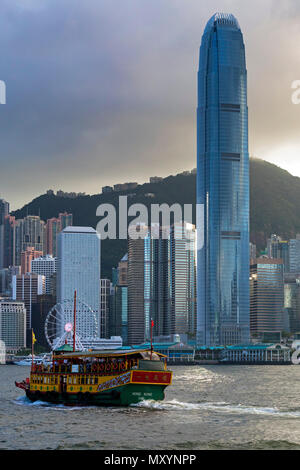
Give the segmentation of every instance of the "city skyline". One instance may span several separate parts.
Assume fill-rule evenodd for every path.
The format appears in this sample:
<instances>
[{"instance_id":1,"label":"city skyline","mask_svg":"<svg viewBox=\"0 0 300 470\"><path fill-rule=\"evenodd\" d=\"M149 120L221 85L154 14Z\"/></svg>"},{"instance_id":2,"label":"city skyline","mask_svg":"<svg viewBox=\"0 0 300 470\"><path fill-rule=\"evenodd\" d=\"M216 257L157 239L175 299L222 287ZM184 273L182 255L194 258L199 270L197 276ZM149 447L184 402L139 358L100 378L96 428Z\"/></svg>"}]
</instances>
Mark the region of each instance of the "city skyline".
<instances>
[{"instance_id":1,"label":"city skyline","mask_svg":"<svg viewBox=\"0 0 300 470\"><path fill-rule=\"evenodd\" d=\"M129 7L120 1L117 8L109 2L92 1L85 5L65 0L40 4L32 0L23 3L22 7L14 1L5 1L2 8L1 35L3 50L1 79L7 84L7 103L0 106L2 153L1 163L5 169L0 178L1 196L11 203L12 209L16 209L51 187L68 191L84 191L90 194L96 194L102 186L130 179L141 182L153 174L164 176L196 167L195 117L197 54L200 33L209 17L216 11L231 11L238 18L247 41L248 66L251 71L249 76L250 132L250 155L270 161L299 176L297 130L300 107L291 103L291 83L298 78L298 59L294 47L300 35L297 26L300 10L296 1L287 1L280 5L272 0L245 2L234 0L212 1L209 7L192 0L188 7L177 0L165 3L159 2L133 1ZM24 180L24 173L31 175Z\"/></svg>"}]
</instances>

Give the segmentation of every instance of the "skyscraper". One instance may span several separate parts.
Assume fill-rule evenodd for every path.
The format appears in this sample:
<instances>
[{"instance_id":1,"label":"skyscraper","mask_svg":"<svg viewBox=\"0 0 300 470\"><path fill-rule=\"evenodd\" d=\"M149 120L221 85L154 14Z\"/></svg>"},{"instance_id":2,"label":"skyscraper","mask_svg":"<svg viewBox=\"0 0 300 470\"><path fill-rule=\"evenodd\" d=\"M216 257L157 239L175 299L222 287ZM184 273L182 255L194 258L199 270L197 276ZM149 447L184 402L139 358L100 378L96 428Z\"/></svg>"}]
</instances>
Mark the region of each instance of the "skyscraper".
<instances>
[{"instance_id":1,"label":"skyscraper","mask_svg":"<svg viewBox=\"0 0 300 470\"><path fill-rule=\"evenodd\" d=\"M41 256L36 258L31 261L31 272L34 273L45 276L45 293L47 294L51 294L51 278L54 273L56 273L56 258L50 255L45 255L47 256Z\"/></svg>"},{"instance_id":2,"label":"skyscraper","mask_svg":"<svg viewBox=\"0 0 300 470\"><path fill-rule=\"evenodd\" d=\"M9 301L0 301L0 340L4 341L6 346L7 350L12 351L16 351L25 347L26 347L26 311L25 306L23 302Z\"/></svg>"},{"instance_id":3,"label":"skyscraper","mask_svg":"<svg viewBox=\"0 0 300 470\"><path fill-rule=\"evenodd\" d=\"M32 327L32 305L37 302L37 296L45 293L45 277L43 276L32 273L25 273L27 274L14 275L12 278L12 296L13 300L24 302L26 309L27 346L31 344L31 337L30 330Z\"/></svg>"},{"instance_id":4,"label":"skyscraper","mask_svg":"<svg viewBox=\"0 0 300 470\"><path fill-rule=\"evenodd\" d=\"M197 244L197 336L198 344L208 345L234 344L249 341L249 165L248 140L247 75L245 57L245 50L242 33L236 18L230 14L216 13L207 23L202 39L199 64L198 81L197 140Z\"/></svg>"},{"instance_id":5,"label":"skyscraper","mask_svg":"<svg viewBox=\"0 0 300 470\"><path fill-rule=\"evenodd\" d=\"M46 254L53 255L55 257L57 253L57 236L62 230L68 226L73 226L73 215L69 213L65 212L66 213L60 213L58 218L52 218L47 220L46 227L46 241L45 246L46 244L45 250Z\"/></svg>"},{"instance_id":6,"label":"skyscraper","mask_svg":"<svg viewBox=\"0 0 300 470\"><path fill-rule=\"evenodd\" d=\"M0 199L0 268L1 270L4 266L4 256L5 252L4 247L5 247L4 236L4 225L5 217L8 216L9 212L9 203L4 200L5 199Z\"/></svg>"},{"instance_id":7,"label":"skyscraper","mask_svg":"<svg viewBox=\"0 0 300 470\"><path fill-rule=\"evenodd\" d=\"M21 252L21 274L31 273L31 263L34 259L42 256L43 252L35 250L34 247L31 247L27 246L25 250Z\"/></svg>"},{"instance_id":8,"label":"skyscraper","mask_svg":"<svg viewBox=\"0 0 300 470\"><path fill-rule=\"evenodd\" d=\"M28 215L24 219L20 219L16 221L15 230L15 261L16 265L21 265L21 255L22 251L25 251L27 247L34 247L35 250L44 253L45 227L45 223L41 220L39 216Z\"/></svg>"},{"instance_id":9,"label":"skyscraper","mask_svg":"<svg viewBox=\"0 0 300 470\"><path fill-rule=\"evenodd\" d=\"M78 227L68 226L58 235L57 240L58 255L57 258L57 302L62 304L62 309L64 317L64 324L59 325L58 337L63 334L65 323L69 322L73 323L73 303L72 305L75 289L77 293L77 309L76 330L81 339L87 338L97 334L100 338L100 239L98 234L92 227ZM95 331L95 326L94 315L96 318L96 334ZM64 304L64 302L69 302L69 304Z\"/></svg>"},{"instance_id":10,"label":"skyscraper","mask_svg":"<svg viewBox=\"0 0 300 470\"><path fill-rule=\"evenodd\" d=\"M169 232L165 227L160 227L157 238L153 237L149 227L143 227L145 237L141 239L128 239L128 344L138 344L150 339L150 331L151 317L154 321L153 335L162 336L195 334L195 317L196 310L195 287L195 228L192 224L181 223L171 225Z\"/></svg>"},{"instance_id":11,"label":"skyscraper","mask_svg":"<svg viewBox=\"0 0 300 470\"><path fill-rule=\"evenodd\" d=\"M250 267L250 301L251 335L261 335L264 333L277 332L281 332L285 329L284 314L284 267L282 259L257 258Z\"/></svg>"}]
</instances>

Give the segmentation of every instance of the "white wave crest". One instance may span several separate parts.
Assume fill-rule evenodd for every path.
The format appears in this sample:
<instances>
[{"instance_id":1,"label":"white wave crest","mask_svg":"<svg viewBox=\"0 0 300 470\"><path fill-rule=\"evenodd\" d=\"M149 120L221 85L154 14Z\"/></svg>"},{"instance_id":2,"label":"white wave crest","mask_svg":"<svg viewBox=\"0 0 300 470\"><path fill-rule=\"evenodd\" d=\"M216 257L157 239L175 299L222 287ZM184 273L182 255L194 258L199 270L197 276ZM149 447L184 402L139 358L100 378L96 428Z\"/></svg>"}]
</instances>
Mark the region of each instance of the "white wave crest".
<instances>
[{"instance_id":1,"label":"white wave crest","mask_svg":"<svg viewBox=\"0 0 300 470\"><path fill-rule=\"evenodd\" d=\"M231 413L248 414L284 417L300 418L300 411L280 411L279 409L275 408L248 406L240 404L230 404L223 402L209 403L211 402L195 403L189 403L181 402L175 399L168 401L163 401L145 400L131 406L135 406L155 410L208 410L226 413Z\"/></svg>"}]
</instances>

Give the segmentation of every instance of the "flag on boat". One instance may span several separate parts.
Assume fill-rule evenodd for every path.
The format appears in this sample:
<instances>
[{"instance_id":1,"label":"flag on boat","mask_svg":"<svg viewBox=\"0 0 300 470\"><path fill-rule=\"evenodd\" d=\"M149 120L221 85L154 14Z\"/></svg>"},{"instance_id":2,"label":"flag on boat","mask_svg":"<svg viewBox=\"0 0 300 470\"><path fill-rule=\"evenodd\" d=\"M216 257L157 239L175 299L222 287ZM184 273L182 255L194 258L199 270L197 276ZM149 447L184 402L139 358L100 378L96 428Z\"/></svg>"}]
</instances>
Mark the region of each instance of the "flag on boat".
<instances>
[{"instance_id":1,"label":"flag on boat","mask_svg":"<svg viewBox=\"0 0 300 470\"><path fill-rule=\"evenodd\" d=\"M33 345L36 341L36 338L34 333L32 329L32 343Z\"/></svg>"}]
</instances>

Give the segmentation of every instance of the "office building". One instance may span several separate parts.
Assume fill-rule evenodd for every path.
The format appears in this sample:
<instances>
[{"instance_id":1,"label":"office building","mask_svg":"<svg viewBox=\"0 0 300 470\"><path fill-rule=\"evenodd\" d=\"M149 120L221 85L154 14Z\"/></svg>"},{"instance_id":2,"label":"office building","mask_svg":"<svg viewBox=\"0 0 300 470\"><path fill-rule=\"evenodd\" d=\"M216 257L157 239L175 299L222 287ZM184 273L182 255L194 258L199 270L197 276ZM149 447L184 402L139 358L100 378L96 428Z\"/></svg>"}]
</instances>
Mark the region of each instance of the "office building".
<instances>
[{"instance_id":1,"label":"office building","mask_svg":"<svg viewBox=\"0 0 300 470\"><path fill-rule=\"evenodd\" d=\"M283 332L286 327L284 313L284 267L282 259L257 258L250 267L250 324L252 337L260 337L265 333Z\"/></svg>"},{"instance_id":2,"label":"office building","mask_svg":"<svg viewBox=\"0 0 300 470\"><path fill-rule=\"evenodd\" d=\"M7 301L0 301L0 339L5 343L7 351L14 352L26 347L26 311L25 306L23 302Z\"/></svg>"},{"instance_id":3,"label":"office building","mask_svg":"<svg viewBox=\"0 0 300 470\"><path fill-rule=\"evenodd\" d=\"M197 339L198 345L214 346L249 342L249 173L247 85L247 74L243 36L236 18L230 14L216 13L208 22L203 34L200 53L198 80L197 141L197 237L198 241L197 254Z\"/></svg>"},{"instance_id":4,"label":"office building","mask_svg":"<svg viewBox=\"0 0 300 470\"><path fill-rule=\"evenodd\" d=\"M109 326L110 306L111 291L112 285L110 279L101 279L100 282L100 332L101 338L109 338Z\"/></svg>"},{"instance_id":5,"label":"office building","mask_svg":"<svg viewBox=\"0 0 300 470\"><path fill-rule=\"evenodd\" d=\"M42 346L48 349L49 347L45 334L45 321L47 316L51 309L55 306L56 302L56 298L49 294L37 295L36 302L32 306L32 318L31 325L35 335L38 345Z\"/></svg>"},{"instance_id":6,"label":"office building","mask_svg":"<svg viewBox=\"0 0 300 470\"><path fill-rule=\"evenodd\" d=\"M300 234L296 234L296 239L290 239L289 242L289 272L294 273L300 273Z\"/></svg>"},{"instance_id":7,"label":"office building","mask_svg":"<svg viewBox=\"0 0 300 470\"><path fill-rule=\"evenodd\" d=\"M151 329L151 318L154 322L153 335L158 336L167 336L176 334L185 335L189 334L194 335L196 330L196 274L195 251L195 227L189 224L173 224L169 231L165 227L158 229L158 237L152 235L148 227L143 227L143 239L128 239L128 344L140 344L150 339Z\"/></svg>"},{"instance_id":8,"label":"office building","mask_svg":"<svg viewBox=\"0 0 300 470\"><path fill-rule=\"evenodd\" d=\"M288 322L288 328L285 328L285 332L286 331L293 334L300 332L300 274L292 273L286 273L284 276L284 309Z\"/></svg>"},{"instance_id":9,"label":"office building","mask_svg":"<svg viewBox=\"0 0 300 470\"><path fill-rule=\"evenodd\" d=\"M41 275L45 276L45 293L50 295L51 293L53 274L56 273L56 258L50 255L42 256L36 258L31 261L31 272Z\"/></svg>"},{"instance_id":10,"label":"office building","mask_svg":"<svg viewBox=\"0 0 300 470\"><path fill-rule=\"evenodd\" d=\"M82 340L87 337L100 336L100 238L96 230L90 227L83 227L69 226L59 233L57 238L58 242L57 246L58 250L57 263L57 302L63 304L64 323L60 324L57 333L59 338L63 334L65 323L70 322L73 324L73 305L74 293L76 290L77 300L76 327L76 331Z\"/></svg>"},{"instance_id":11,"label":"office building","mask_svg":"<svg viewBox=\"0 0 300 470\"><path fill-rule=\"evenodd\" d=\"M32 309L32 305L37 302L37 296L45 293L45 277L43 276L32 273L25 273L27 274L14 275L12 279L12 298L17 301L24 302L26 310L26 317L27 339L27 344L31 344L31 340L30 331L32 327L31 322Z\"/></svg>"},{"instance_id":12,"label":"office building","mask_svg":"<svg viewBox=\"0 0 300 470\"><path fill-rule=\"evenodd\" d=\"M267 254L269 258L276 259L282 259L285 273L286 272L290 272L290 265L289 260L290 262L289 249L289 242L285 240L284 240L279 236L275 234L272 234L270 238L267 242Z\"/></svg>"}]
</instances>

